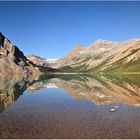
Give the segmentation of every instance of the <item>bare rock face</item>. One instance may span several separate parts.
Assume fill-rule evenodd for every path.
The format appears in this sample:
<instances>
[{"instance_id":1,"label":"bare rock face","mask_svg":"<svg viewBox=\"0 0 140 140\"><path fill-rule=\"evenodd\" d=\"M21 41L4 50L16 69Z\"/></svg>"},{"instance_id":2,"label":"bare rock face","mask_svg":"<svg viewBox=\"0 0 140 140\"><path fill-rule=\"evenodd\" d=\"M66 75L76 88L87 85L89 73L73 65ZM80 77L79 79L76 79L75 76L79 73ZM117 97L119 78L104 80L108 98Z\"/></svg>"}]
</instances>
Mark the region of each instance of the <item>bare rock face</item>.
<instances>
[{"instance_id":1,"label":"bare rock face","mask_svg":"<svg viewBox=\"0 0 140 140\"><path fill-rule=\"evenodd\" d=\"M76 45L63 59L63 61L67 62L68 61L74 57L78 55L83 51L84 51L84 48L82 46L78 45Z\"/></svg>"},{"instance_id":2,"label":"bare rock face","mask_svg":"<svg viewBox=\"0 0 140 140\"><path fill-rule=\"evenodd\" d=\"M22 73L26 72L30 70L31 73L31 70L37 69L36 67L35 69L33 63L26 58L21 50L16 46L11 43L10 40L8 40L1 32L0 35L0 74L3 75L4 75L8 73Z\"/></svg>"}]
</instances>

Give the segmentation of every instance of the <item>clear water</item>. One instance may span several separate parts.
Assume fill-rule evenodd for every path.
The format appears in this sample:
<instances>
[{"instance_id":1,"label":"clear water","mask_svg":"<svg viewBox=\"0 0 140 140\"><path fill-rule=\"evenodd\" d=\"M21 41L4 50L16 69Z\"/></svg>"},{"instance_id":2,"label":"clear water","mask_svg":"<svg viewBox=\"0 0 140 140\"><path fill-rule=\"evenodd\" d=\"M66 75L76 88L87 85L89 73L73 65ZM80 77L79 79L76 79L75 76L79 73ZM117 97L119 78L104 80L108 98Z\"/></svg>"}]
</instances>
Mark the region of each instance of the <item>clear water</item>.
<instances>
[{"instance_id":1,"label":"clear water","mask_svg":"<svg viewBox=\"0 0 140 140\"><path fill-rule=\"evenodd\" d=\"M37 80L19 80L15 79L9 80L1 80L0 85L0 138L140 138L140 80L138 75L121 76L98 76L76 75L65 75L57 76L43 77Z\"/></svg>"}]
</instances>

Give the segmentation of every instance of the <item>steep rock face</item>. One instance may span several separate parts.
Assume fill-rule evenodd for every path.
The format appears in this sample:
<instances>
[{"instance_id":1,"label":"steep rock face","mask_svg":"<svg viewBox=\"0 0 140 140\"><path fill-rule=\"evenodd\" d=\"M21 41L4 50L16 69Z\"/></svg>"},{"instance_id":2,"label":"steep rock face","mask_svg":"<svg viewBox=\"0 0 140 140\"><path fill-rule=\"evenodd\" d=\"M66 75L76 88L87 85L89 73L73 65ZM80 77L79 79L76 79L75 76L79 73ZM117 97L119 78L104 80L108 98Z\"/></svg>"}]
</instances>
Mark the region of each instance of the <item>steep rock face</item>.
<instances>
[{"instance_id":1,"label":"steep rock face","mask_svg":"<svg viewBox=\"0 0 140 140\"><path fill-rule=\"evenodd\" d=\"M74 57L82 53L83 50L84 52L85 48L79 45L77 45L72 49L74 50L72 50L63 58L62 58L64 62L65 63Z\"/></svg>"},{"instance_id":2,"label":"steep rock face","mask_svg":"<svg viewBox=\"0 0 140 140\"><path fill-rule=\"evenodd\" d=\"M12 45L12 44L1 32L0 35L0 74L3 75L10 72L11 73L23 73L25 71L30 71L36 69L37 71L37 68L34 68L34 66L32 62L27 59L24 55L22 51L20 51L18 47L14 45Z\"/></svg>"}]
</instances>

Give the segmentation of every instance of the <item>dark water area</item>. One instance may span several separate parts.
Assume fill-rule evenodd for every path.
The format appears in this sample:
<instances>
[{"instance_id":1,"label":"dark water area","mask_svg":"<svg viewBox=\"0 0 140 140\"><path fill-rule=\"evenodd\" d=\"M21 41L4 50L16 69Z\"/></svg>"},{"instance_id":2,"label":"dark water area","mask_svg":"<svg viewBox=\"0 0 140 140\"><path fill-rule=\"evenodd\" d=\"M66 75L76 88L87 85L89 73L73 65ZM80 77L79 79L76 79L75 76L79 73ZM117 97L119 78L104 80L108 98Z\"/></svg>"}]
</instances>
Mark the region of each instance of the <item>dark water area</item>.
<instances>
[{"instance_id":1,"label":"dark water area","mask_svg":"<svg viewBox=\"0 0 140 140\"><path fill-rule=\"evenodd\" d=\"M110 76L73 75L62 75L58 76L44 76L39 79L34 80L24 79L1 79L0 82L0 138L82 138L140 138L140 75L136 75Z\"/></svg>"}]
</instances>

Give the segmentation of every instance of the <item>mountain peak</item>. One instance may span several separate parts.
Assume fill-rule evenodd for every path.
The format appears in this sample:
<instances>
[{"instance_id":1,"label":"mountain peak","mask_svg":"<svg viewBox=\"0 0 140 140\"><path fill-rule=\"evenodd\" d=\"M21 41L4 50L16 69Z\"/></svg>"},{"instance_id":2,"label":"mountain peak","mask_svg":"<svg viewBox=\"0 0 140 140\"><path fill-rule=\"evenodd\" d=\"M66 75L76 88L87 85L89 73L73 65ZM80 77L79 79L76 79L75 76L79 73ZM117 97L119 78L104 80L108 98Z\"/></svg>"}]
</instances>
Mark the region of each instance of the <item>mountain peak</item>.
<instances>
[{"instance_id":1,"label":"mountain peak","mask_svg":"<svg viewBox=\"0 0 140 140\"><path fill-rule=\"evenodd\" d=\"M5 37L2 33L1 31L0 33L0 37Z\"/></svg>"},{"instance_id":2,"label":"mountain peak","mask_svg":"<svg viewBox=\"0 0 140 140\"><path fill-rule=\"evenodd\" d=\"M104 44L109 44L116 43L110 40L103 40L99 39L95 41L95 44L101 44L99 43Z\"/></svg>"},{"instance_id":3,"label":"mountain peak","mask_svg":"<svg viewBox=\"0 0 140 140\"><path fill-rule=\"evenodd\" d=\"M79 50L83 48L84 47L79 44L78 44L71 50Z\"/></svg>"},{"instance_id":4,"label":"mountain peak","mask_svg":"<svg viewBox=\"0 0 140 140\"><path fill-rule=\"evenodd\" d=\"M31 54L26 57L31 61L37 61L48 60L45 58L43 58L39 56L34 54Z\"/></svg>"},{"instance_id":5,"label":"mountain peak","mask_svg":"<svg viewBox=\"0 0 140 140\"><path fill-rule=\"evenodd\" d=\"M0 36L2 36L3 35L0 31Z\"/></svg>"}]
</instances>

